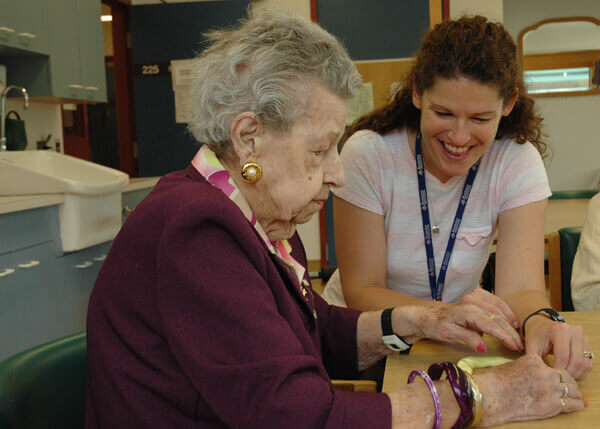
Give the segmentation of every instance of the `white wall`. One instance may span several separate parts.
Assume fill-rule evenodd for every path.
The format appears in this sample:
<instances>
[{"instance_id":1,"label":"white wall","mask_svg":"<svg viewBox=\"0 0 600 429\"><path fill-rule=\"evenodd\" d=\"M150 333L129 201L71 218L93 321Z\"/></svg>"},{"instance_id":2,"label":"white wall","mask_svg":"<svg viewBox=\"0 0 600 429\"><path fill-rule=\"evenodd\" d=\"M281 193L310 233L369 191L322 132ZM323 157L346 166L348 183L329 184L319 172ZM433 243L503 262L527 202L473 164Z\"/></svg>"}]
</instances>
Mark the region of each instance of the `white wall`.
<instances>
[{"instance_id":1,"label":"white wall","mask_svg":"<svg viewBox=\"0 0 600 429\"><path fill-rule=\"evenodd\" d=\"M548 169L550 184L552 191L580 189L588 189L597 186L596 177L600 172L600 95L588 95L590 96L539 98L535 101L541 114L544 118L545 129L552 149L552 157Z\"/></svg>"},{"instance_id":2,"label":"white wall","mask_svg":"<svg viewBox=\"0 0 600 429\"><path fill-rule=\"evenodd\" d=\"M503 0L450 0L449 5L450 19L457 19L464 15L481 15L486 16L489 20L497 22L503 22Z\"/></svg>"},{"instance_id":3,"label":"white wall","mask_svg":"<svg viewBox=\"0 0 600 429\"><path fill-rule=\"evenodd\" d=\"M542 20L552 18L582 16L591 16L600 19L600 1L594 0L504 0L504 24L516 42L521 31L526 28Z\"/></svg>"},{"instance_id":4,"label":"white wall","mask_svg":"<svg viewBox=\"0 0 600 429\"><path fill-rule=\"evenodd\" d=\"M14 109L25 122L26 131L28 142L27 150L37 150L36 141L41 140L46 138L48 134L53 135L48 145L54 146L57 139L60 143L61 152L63 149L63 138L62 121L60 109L60 105L53 104L35 103L30 102L28 110L24 110L22 98L7 100L6 107L8 112ZM19 93L16 91L10 95Z\"/></svg>"},{"instance_id":5,"label":"white wall","mask_svg":"<svg viewBox=\"0 0 600 429\"><path fill-rule=\"evenodd\" d=\"M265 8L275 8L295 14L303 17L310 20L310 0L253 0L253 8L259 10Z\"/></svg>"},{"instance_id":6,"label":"white wall","mask_svg":"<svg viewBox=\"0 0 600 429\"><path fill-rule=\"evenodd\" d=\"M600 95L536 98L536 105L544 118L545 130L553 151L553 156L548 169L550 184L553 191L563 190L589 189L594 187L594 179L600 171L600 157L598 148L600 141ZM504 24L516 42L522 30L544 19L575 16L590 16L600 19L600 0L594 0L504 0Z\"/></svg>"}]
</instances>

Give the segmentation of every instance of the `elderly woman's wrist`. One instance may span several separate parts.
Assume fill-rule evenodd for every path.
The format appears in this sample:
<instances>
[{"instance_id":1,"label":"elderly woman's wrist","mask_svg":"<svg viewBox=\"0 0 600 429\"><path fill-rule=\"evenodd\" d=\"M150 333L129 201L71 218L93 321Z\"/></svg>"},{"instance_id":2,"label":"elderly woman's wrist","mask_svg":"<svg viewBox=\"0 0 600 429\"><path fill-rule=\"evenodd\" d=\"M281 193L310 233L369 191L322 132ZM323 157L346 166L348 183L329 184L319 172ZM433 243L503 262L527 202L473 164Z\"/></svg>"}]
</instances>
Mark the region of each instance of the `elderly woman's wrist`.
<instances>
[{"instance_id":1,"label":"elderly woman's wrist","mask_svg":"<svg viewBox=\"0 0 600 429\"><path fill-rule=\"evenodd\" d=\"M433 427L435 416L434 405L431 395L427 386L424 382L417 382L409 384L399 391L387 393L389 397L392 407L392 428L416 428ZM442 420L441 429L451 428L458 417L460 411L453 394L450 386L447 381L434 381L435 386L440 400L442 412Z\"/></svg>"},{"instance_id":2,"label":"elderly woman's wrist","mask_svg":"<svg viewBox=\"0 0 600 429\"><path fill-rule=\"evenodd\" d=\"M482 427L486 427L505 423L512 420L509 414L511 410L507 403L506 399L510 392L506 390L503 384L492 370L484 370L471 376L477 385L481 395L481 414L479 422L473 426Z\"/></svg>"},{"instance_id":3,"label":"elderly woman's wrist","mask_svg":"<svg viewBox=\"0 0 600 429\"><path fill-rule=\"evenodd\" d=\"M408 342L412 344L418 340L424 337L423 333L424 313L424 307L418 306L402 306L394 309L392 315L392 323L394 332L404 338Z\"/></svg>"}]
</instances>

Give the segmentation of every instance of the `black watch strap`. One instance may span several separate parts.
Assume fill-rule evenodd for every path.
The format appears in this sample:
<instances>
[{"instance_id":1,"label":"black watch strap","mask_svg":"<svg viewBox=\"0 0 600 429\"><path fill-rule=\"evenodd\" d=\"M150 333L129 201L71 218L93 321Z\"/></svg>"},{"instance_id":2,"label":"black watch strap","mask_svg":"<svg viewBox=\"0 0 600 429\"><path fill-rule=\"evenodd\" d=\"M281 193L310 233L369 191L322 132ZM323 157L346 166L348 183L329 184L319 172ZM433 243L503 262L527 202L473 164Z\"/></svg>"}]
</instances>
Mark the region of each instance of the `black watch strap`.
<instances>
[{"instance_id":1,"label":"black watch strap","mask_svg":"<svg viewBox=\"0 0 600 429\"><path fill-rule=\"evenodd\" d=\"M393 330L392 323L392 312L395 308L388 308L382 312L381 316L382 338L385 345L392 350L397 351L404 351L410 349L412 345L408 343L401 337L395 334Z\"/></svg>"},{"instance_id":2,"label":"black watch strap","mask_svg":"<svg viewBox=\"0 0 600 429\"><path fill-rule=\"evenodd\" d=\"M542 308L530 314L524 321L522 325L522 330L521 328L523 338L525 338L525 325L528 320L533 316L538 315L542 315L544 312L546 316L552 320L557 322L566 323L565 319L555 310L551 308Z\"/></svg>"}]
</instances>

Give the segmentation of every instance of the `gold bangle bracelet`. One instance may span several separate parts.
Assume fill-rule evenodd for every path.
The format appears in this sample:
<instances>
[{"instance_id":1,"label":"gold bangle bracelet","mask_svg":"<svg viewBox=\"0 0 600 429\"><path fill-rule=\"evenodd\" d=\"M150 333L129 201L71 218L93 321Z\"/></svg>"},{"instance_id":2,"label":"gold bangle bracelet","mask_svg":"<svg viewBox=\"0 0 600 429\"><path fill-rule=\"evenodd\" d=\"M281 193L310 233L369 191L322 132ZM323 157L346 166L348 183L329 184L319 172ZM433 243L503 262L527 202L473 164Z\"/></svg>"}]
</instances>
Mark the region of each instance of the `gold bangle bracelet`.
<instances>
[{"instance_id":1,"label":"gold bangle bracelet","mask_svg":"<svg viewBox=\"0 0 600 429\"><path fill-rule=\"evenodd\" d=\"M473 401L473 419L472 426L476 426L481 420L482 414L482 395L480 390L473 377L469 374L465 372L465 374L468 378L470 382L472 391Z\"/></svg>"}]
</instances>

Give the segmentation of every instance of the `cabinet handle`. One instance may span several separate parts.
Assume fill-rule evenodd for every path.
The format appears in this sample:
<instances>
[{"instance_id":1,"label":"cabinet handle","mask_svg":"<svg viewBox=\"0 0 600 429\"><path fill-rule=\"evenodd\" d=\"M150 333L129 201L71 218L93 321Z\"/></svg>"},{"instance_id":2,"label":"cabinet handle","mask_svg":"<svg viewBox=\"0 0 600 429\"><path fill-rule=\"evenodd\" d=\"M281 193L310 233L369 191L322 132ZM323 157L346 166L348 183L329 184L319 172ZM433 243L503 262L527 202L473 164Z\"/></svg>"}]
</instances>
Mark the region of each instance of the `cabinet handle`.
<instances>
[{"instance_id":1,"label":"cabinet handle","mask_svg":"<svg viewBox=\"0 0 600 429\"><path fill-rule=\"evenodd\" d=\"M36 260L33 260L28 263L18 264L19 268L30 268L36 266L40 264L40 262Z\"/></svg>"},{"instance_id":2,"label":"cabinet handle","mask_svg":"<svg viewBox=\"0 0 600 429\"><path fill-rule=\"evenodd\" d=\"M0 272L0 277L3 277L14 273L16 271L13 269L8 268Z\"/></svg>"},{"instance_id":3,"label":"cabinet handle","mask_svg":"<svg viewBox=\"0 0 600 429\"><path fill-rule=\"evenodd\" d=\"M2 26L1 28L0 26L0 32L9 33L14 33L15 31L14 29L7 27Z\"/></svg>"},{"instance_id":4,"label":"cabinet handle","mask_svg":"<svg viewBox=\"0 0 600 429\"><path fill-rule=\"evenodd\" d=\"M99 89L98 87L92 86L86 86L85 89L91 91L98 91Z\"/></svg>"},{"instance_id":5,"label":"cabinet handle","mask_svg":"<svg viewBox=\"0 0 600 429\"><path fill-rule=\"evenodd\" d=\"M85 261L83 264L79 264L75 266L76 268L83 269L87 268L92 265L93 265L93 263L89 261Z\"/></svg>"},{"instance_id":6,"label":"cabinet handle","mask_svg":"<svg viewBox=\"0 0 600 429\"><path fill-rule=\"evenodd\" d=\"M36 37L36 35L31 33L27 33L25 32L23 33L18 33L18 36L30 39L35 39Z\"/></svg>"},{"instance_id":7,"label":"cabinet handle","mask_svg":"<svg viewBox=\"0 0 600 429\"><path fill-rule=\"evenodd\" d=\"M72 84L68 85L69 88L76 89L82 89L84 88L83 85L77 84Z\"/></svg>"}]
</instances>

